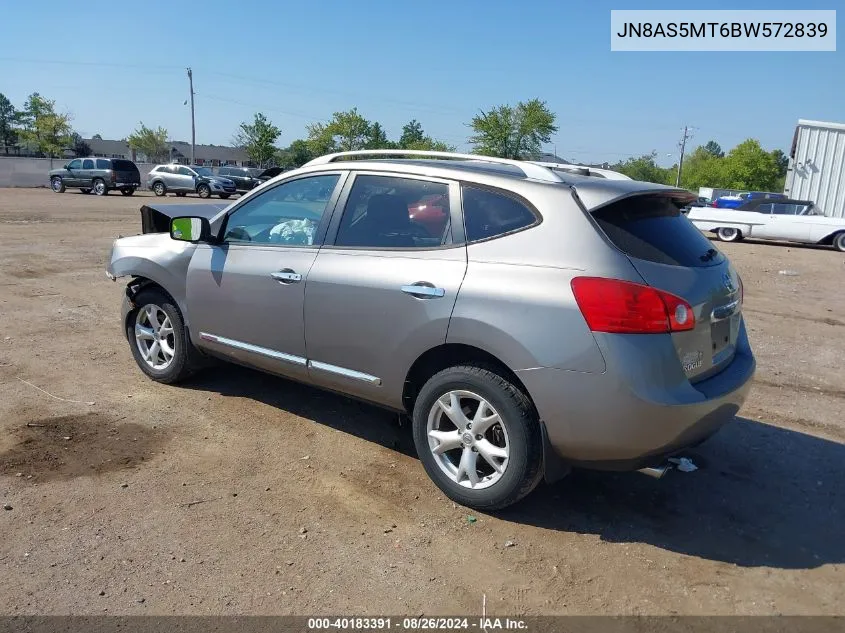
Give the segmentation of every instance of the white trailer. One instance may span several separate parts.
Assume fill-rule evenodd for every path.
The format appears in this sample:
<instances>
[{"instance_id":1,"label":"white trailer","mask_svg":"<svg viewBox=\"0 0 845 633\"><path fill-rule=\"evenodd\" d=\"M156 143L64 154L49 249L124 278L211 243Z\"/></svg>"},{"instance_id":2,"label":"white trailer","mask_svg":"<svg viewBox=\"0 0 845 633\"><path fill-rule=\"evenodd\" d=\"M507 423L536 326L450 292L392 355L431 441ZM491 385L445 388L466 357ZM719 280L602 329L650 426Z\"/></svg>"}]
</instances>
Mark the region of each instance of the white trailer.
<instances>
[{"instance_id":1,"label":"white trailer","mask_svg":"<svg viewBox=\"0 0 845 633\"><path fill-rule=\"evenodd\" d=\"M789 198L814 201L816 209L827 216L840 218L845 217L845 123L824 122L800 119L796 128L790 153L788 170L785 183L784 192Z\"/></svg>"}]
</instances>

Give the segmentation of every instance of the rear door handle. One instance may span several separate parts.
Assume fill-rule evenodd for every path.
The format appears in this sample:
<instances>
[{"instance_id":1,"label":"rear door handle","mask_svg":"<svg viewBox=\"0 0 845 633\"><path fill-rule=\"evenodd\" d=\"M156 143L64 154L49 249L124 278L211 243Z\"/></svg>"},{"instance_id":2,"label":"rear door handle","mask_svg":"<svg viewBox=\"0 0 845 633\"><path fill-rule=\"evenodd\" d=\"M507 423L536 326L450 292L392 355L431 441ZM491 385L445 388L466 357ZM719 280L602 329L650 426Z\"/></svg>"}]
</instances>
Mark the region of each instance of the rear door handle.
<instances>
[{"instance_id":1,"label":"rear door handle","mask_svg":"<svg viewBox=\"0 0 845 633\"><path fill-rule=\"evenodd\" d=\"M285 269L280 271L270 273L270 276L281 283L287 284L298 283L302 280L302 275L290 269Z\"/></svg>"},{"instance_id":2,"label":"rear door handle","mask_svg":"<svg viewBox=\"0 0 845 633\"><path fill-rule=\"evenodd\" d=\"M417 282L416 284L404 285L400 288L402 292L418 298L439 298L445 295L445 288L436 287L427 282Z\"/></svg>"}]
</instances>

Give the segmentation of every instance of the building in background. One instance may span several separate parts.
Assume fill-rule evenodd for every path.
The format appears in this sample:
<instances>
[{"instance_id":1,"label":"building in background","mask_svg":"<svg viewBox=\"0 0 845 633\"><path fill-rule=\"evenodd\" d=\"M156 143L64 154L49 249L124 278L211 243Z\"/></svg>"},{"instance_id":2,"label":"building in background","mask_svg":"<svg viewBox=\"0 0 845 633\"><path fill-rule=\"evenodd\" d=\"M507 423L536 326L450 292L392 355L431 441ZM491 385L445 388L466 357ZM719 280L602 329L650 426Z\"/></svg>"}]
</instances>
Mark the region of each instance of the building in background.
<instances>
[{"instance_id":1,"label":"building in background","mask_svg":"<svg viewBox=\"0 0 845 633\"><path fill-rule=\"evenodd\" d=\"M241 149L236 147L196 144L195 149L195 164L216 167L225 165L254 167L245 152ZM91 148L93 155L100 157L129 159L135 162L143 163L150 162L147 157L130 148L125 140L113 140L92 138L84 140ZM190 143L179 141L171 141L169 145L170 149L170 161L182 164L190 164L191 147Z\"/></svg>"},{"instance_id":2,"label":"building in background","mask_svg":"<svg viewBox=\"0 0 845 633\"><path fill-rule=\"evenodd\" d=\"M790 198L802 200L811 200L824 215L834 217L845 217L845 123L822 122L800 119L796 128L791 148L784 192Z\"/></svg>"}]
</instances>

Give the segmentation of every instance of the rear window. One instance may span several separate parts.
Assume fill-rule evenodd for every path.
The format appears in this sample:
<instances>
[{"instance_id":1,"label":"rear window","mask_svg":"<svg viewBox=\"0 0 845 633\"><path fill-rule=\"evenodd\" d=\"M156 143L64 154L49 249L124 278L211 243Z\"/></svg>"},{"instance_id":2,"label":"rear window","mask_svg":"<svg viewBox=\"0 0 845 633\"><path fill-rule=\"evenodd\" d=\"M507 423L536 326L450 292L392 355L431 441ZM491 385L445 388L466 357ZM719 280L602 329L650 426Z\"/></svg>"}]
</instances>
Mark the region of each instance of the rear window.
<instances>
[{"instance_id":1,"label":"rear window","mask_svg":"<svg viewBox=\"0 0 845 633\"><path fill-rule=\"evenodd\" d=\"M644 195L625 199L597 210L591 214L612 243L630 257L673 266L696 267L712 266L724 262L724 257L698 229L681 213L681 208L686 201L665 196Z\"/></svg>"},{"instance_id":2,"label":"rear window","mask_svg":"<svg viewBox=\"0 0 845 633\"><path fill-rule=\"evenodd\" d=\"M111 159L112 169L116 171L122 171L137 172L138 170L136 165L132 161L119 159Z\"/></svg>"}]
</instances>

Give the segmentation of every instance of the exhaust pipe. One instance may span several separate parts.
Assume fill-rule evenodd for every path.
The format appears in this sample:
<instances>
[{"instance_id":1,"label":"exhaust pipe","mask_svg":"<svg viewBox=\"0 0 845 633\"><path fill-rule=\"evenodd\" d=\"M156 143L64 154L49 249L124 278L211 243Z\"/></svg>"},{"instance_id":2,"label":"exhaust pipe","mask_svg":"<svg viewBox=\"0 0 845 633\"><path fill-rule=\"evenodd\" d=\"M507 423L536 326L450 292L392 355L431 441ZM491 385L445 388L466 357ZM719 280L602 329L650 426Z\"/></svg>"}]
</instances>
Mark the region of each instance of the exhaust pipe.
<instances>
[{"instance_id":1,"label":"exhaust pipe","mask_svg":"<svg viewBox=\"0 0 845 633\"><path fill-rule=\"evenodd\" d=\"M648 467L642 468L636 471L649 476L658 479L662 478L668 471L672 469L672 464L668 463L665 463L658 466L652 467Z\"/></svg>"}]
</instances>

